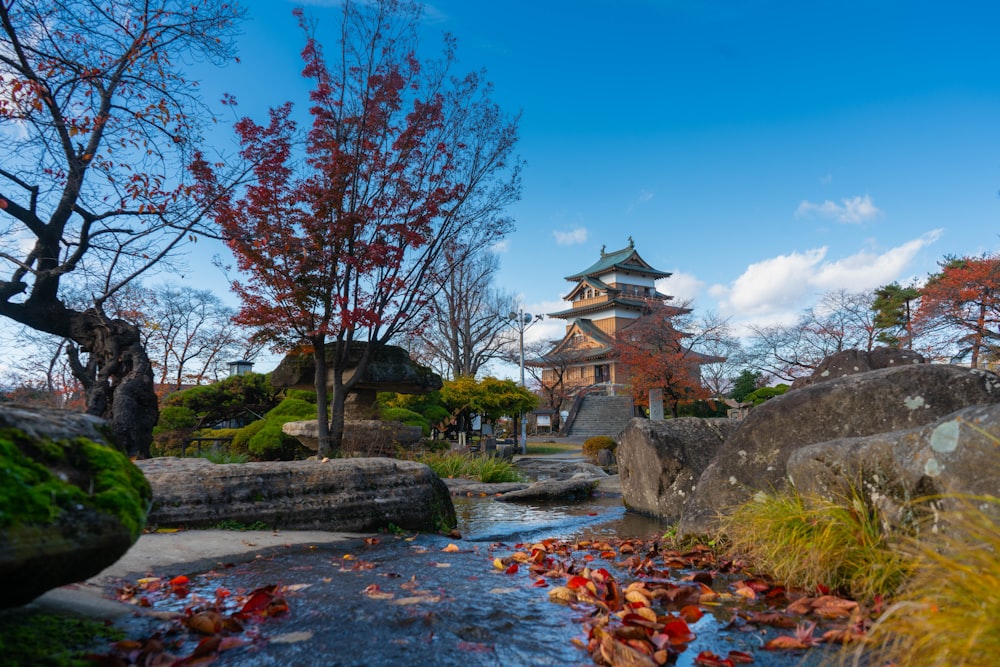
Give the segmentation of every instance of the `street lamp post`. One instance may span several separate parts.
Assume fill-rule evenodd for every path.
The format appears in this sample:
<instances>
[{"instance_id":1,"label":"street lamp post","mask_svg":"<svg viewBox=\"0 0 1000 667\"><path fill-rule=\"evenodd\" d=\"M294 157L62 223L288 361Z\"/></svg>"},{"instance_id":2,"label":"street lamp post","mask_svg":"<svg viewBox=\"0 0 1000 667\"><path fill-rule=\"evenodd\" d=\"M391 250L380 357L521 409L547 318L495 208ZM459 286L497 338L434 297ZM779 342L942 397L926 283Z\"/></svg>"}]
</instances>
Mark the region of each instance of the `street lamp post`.
<instances>
[{"instance_id":1,"label":"street lamp post","mask_svg":"<svg viewBox=\"0 0 1000 667\"><path fill-rule=\"evenodd\" d=\"M510 312L509 319L515 323L519 333L519 355L520 377L520 387L525 388L524 353L524 331L532 321L533 317L530 313L525 313L521 307L517 312ZM520 449L522 454L527 454L526 424L524 412L520 412Z\"/></svg>"}]
</instances>

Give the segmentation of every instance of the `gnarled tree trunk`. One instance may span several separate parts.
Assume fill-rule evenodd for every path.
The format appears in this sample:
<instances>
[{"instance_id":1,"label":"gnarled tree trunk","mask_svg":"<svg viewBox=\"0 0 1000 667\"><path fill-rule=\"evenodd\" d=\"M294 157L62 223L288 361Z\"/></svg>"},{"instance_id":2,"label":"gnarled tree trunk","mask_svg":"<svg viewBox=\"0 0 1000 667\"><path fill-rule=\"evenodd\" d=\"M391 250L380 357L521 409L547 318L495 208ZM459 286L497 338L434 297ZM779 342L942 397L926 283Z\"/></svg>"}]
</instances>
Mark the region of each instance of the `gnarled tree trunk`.
<instances>
[{"instance_id":1,"label":"gnarled tree trunk","mask_svg":"<svg viewBox=\"0 0 1000 667\"><path fill-rule=\"evenodd\" d=\"M109 422L117 445L131 457L149 458L153 429L159 417L151 364L141 342L139 327L120 319L111 319L97 309L92 308L82 312L66 310L69 325L67 337L76 343L78 347L70 346L68 352L73 373L83 385L86 393L88 414L102 417ZM88 356L85 364L80 360L79 352L85 352Z\"/></svg>"}]
</instances>

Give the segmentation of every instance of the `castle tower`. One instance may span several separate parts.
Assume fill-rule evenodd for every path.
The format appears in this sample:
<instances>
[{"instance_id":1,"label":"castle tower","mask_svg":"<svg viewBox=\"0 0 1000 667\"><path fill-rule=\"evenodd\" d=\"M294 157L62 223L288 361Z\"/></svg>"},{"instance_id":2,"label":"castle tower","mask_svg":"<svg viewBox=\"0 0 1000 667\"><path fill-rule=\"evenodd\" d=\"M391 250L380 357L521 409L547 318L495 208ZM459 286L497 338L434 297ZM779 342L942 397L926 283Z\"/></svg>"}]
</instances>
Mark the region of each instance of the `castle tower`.
<instances>
[{"instance_id":1,"label":"castle tower","mask_svg":"<svg viewBox=\"0 0 1000 667\"><path fill-rule=\"evenodd\" d=\"M569 308L548 316L567 320L565 337L542 358L532 362L544 368L542 381L547 384L561 381L566 388L572 391L594 385L607 385L611 388L629 383L627 373L610 355L616 333L644 314L652 302L664 303L674 298L657 290L655 282L672 274L654 268L639 255L631 238L626 248L610 252L601 251L601 258L585 270L566 277L574 286L563 299L570 304ZM687 310L678 308L678 314Z\"/></svg>"}]
</instances>

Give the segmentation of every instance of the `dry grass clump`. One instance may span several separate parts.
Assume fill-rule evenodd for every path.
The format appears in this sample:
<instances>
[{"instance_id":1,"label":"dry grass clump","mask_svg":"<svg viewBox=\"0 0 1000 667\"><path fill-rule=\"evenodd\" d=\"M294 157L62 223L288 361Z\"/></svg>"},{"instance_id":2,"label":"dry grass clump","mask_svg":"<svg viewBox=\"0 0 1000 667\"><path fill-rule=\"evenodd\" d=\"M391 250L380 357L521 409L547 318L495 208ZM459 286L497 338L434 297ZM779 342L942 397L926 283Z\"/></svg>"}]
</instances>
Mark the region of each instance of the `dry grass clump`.
<instances>
[{"instance_id":1,"label":"dry grass clump","mask_svg":"<svg viewBox=\"0 0 1000 667\"><path fill-rule=\"evenodd\" d=\"M608 449L615 453L617 446L615 439L608 436L594 436L586 439L582 446L582 453L592 462L596 462L600 451L604 449Z\"/></svg>"},{"instance_id":2,"label":"dry grass clump","mask_svg":"<svg viewBox=\"0 0 1000 667\"><path fill-rule=\"evenodd\" d=\"M891 664L898 667L991 667L997 664L1000 654L1000 525L995 518L1000 512L1000 499L993 497L963 499L960 509L942 514L946 531L913 541L910 546L915 554L915 570L897 599L872 626L868 643L852 650L846 665Z\"/></svg>"},{"instance_id":3,"label":"dry grass clump","mask_svg":"<svg viewBox=\"0 0 1000 667\"><path fill-rule=\"evenodd\" d=\"M853 489L843 497L827 499L816 496L803 497L793 488L785 491L761 494L739 507L723 521L722 532L729 542L732 550L747 557L755 568L776 578L787 586L812 591L825 587L831 591L844 592L861 602L892 595L906 578L911 566L885 533L876 509L868 504L857 490Z\"/></svg>"}]
</instances>

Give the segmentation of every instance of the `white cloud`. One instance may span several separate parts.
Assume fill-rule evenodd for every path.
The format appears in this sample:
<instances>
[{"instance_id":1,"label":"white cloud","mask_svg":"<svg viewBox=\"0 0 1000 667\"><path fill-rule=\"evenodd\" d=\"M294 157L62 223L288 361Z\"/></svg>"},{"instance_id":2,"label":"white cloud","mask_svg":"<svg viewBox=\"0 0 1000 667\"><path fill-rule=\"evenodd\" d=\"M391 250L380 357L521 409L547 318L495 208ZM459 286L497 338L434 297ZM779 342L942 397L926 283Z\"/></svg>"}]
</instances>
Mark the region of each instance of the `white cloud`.
<instances>
[{"instance_id":1,"label":"white cloud","mask_svg":"<svg viewBox=\"0 0 1000 667\"><path fill-rule=\"evenodd\" d=\"M657 289L662 293L674 296L673 303L678 303L695 299L701 294L705 287L705 283L692 274L685 273L680 271L672 271L672 275L667 278L662 278L656 281Z\"/></svg>"},{"instance_id":2,"label":"white cloud","mask_svg":"<svg viewBox=\"0 0 1000 667\"><path fill-rule=\"evenodd\" d=\"M500 254L505 253L509 251L510 243L509 239L503 239L494 243L490 246L490 250L495 253Z\"/></svg>"},{"instance_id":3,"label":"white cloud","mask_svg":"<svg viewBox=\"0 0 1000 667\"><path fill-rule=\"evenodd\" d=\"M655 193L644 189L641 189L635 200L627 207L627 212L631 213L639 206L647 203L655 197Z\"/></svg>"},{"instance_id":4,"label":"white cloud","mask_svg":"<svg viewBox=\"0 0 1000 667\"><path fill-rule=\"evenodd\" d=\"M752 264L725 291L713 287L713 292L722 303L725 310L735 315L761 315L794 307L806 295L813 292L808 277L823 260L828 248L822 247L801 253L797 252L779 256Z\"/></svg>"},{"instance_id":5,"label":"white cloud","mask_svg":"<svg viewBox=\"0 0 1000 667\"><path fill-rule=\"evenodd\" d=\"M738 319L773 324L794 320L799 311L811 305L811 301L821 294L832 290L865 291L899 279L921 249L935 242L941 236L942 230L934 230L882 253L863 251L838 259L828 259L828 246L782 255L752 264L729 286L715 285L708 292L718 300L723 313Z\"/></svg>"},{"instance_id":6,"label":"white cloud","mask_svg":"<svg viewBox=\"0 0 1000 667\"><path fill-rule=\"evenodd\" d=\"M572 245L585 243L588 239L589 233L586 228L580 227L567 232L559 231L553 231L553 235L558 245Z\"/></svg>"},{"instance_id":7,"label":"white cloud","mask_svg":"<svg viewBox=\"0 0 1000 667\"><path fill-rule=\"evenodd\" d=\"M800 203L795 213L796 217L816 215L822 217L831 218L844 223L860 223L878 217L882 212L873 204L870 194L862 197L858 196L842 199L840 204L827 200L821 203L813 203L805 200Z\"/></svg>"}]
</instances>

